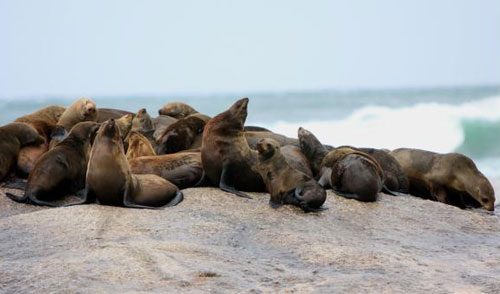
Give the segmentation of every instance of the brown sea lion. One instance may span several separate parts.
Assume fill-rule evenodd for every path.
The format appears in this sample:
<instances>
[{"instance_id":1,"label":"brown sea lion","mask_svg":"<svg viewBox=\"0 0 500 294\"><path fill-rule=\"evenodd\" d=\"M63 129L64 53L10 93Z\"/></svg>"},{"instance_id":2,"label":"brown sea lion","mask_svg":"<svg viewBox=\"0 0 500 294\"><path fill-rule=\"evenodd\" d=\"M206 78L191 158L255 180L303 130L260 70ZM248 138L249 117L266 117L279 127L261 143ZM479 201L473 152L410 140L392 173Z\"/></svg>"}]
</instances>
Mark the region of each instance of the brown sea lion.
<instances>
[{"instance_id":1,"label":"brown sea lion","mask_svg":"<svg viewBox=\"0 0 500 294\"><path fill-rule=\"evenodd\" d=\"M45 143L45 139L39 134L35 128L30 125L23 123L14 122L0 127L0 181L4 179L16 166L18 160L18 156L21 148L28 145L40 145Z\"/></svg>"},{"instance_id":2,"label":"brown sea lion","mask_svg":"<svg viewBox=\"0 0 500 294\"><path fill-rule=\"evenodd\" d=\"M87 121L97 121L97 107L94 101L89 98L79 98L67 108L60 117L56 125L62 126L68 131L75 125L80 122Z\"/></svg>"},{"instance_id":3,"label":"brown sea lion","mask_svg":"<svg viewBox=\"0 0 500 294\"><path fill-rule=\"evenodd\" d=\"M32 126L37 130L39 134L45 138L45 143L36 146L34 145L22 147L19 154L17 165L17 171L20 176L27 177L42 154L49 150L49 142L51 138L51 134L55 131L57 122L62 114L65 110L65 107L53 105L43 108L33 113L18 118L14 121L28 124Z\"/></svg>"},{"instance_id":4,"label":"brown sea lion","mask_svg":"<svg viewBox=\"0 0 500 294\"><path fill-rule=\"evenodd\" d=\"M70 205L87 203L95 199L101 204L139 208L156 208L175 205L181 202L183 198L182 192L174 185L161 177L154 175L135 175L131 173L129 164L125 156L119 128L114 119L111 119L102 124L98 131L92 147L87 170L85 192L82 200Z\"/></svg>"},{"instance_id":5,"label":"brown sea lion","mask_svg":"<svg viewBox=\"0 0 500 294\"><path fill-rule=\"evenodd\" d=\"M252 198L239 190L250 191L265 191L265 185L256 167L257 161L257 155L255 151L251 150L244 135L243 126L247 116L247 112L248 98L242 98L234 103L227 111L221 113L207 122L203 134L203 141L201 151L202 163L206 176L211 183L219 186L222 190L233 193L239 196L243 197Z\"/></svg>"},{"instance_id":6,"label":"brown sea lion","mask_svg":"<svg viewBox=\"0 0 500 294\"><path fill-rule=\"evenodd\" d=\"M359 151L348 147L341 147L329 152L323 159L318 177L318 183L324 187L332 187L336 193L344 197L355 199L359 201L367 202L376 201L378 194L382 190L383 186L384 175L382 169L375 159L365 153Z\"/></svg>"},{"instance_id":7,"label":"brown sea lion","mask_svg":"<svg viewBox=\"0 0 500 294\"><path fill-rule=\"evenodd\" d=\"M135 131L132 131L127 138L128 142L128 148L126 153L126 157L129 162L133 159L138 157L147 156L155 156L156 154L151 144L147 138L139 132ZM136 173L133 170L132 173Z\"/></svg>"},{"instance_id":8,"label":"brown sea lion","mask_svg":"<svg viewBox=\"0 0 500 294\"><path fill-rule=\"evenodd\" d=\"M139 131L143 133L146 132L154 131L155 127L152 119L145 108L141 108L143 109L138 110L132 122L132 128L131 130L135 131Z\"/></svg>"},{"instance_id":9,"label":"brown sea lion","mask_svg":"<svg viewBox=\"0 0 500 294\"><path fill-rule=\"evenodd\" d=\"M130 165L132 173L137 174L155 174L171 182L182 189L195 186L202 179L203 173L203 168L201 162L201 153L197 152L183 152L179 153L155 156L144 156L135 158L130 160Z\"/></svg>"},{"instance_id":10,"label":"brown sea lion","mask_svg":"<svg viewBox=\"0 0 500 294\"><path fill-rule=\"evenodd\" d=\"M258 143L256 147L258 154L258 169L261 176L265 183L267 190L271 195L270 202L273 207L283 204L291 204L300 207L306 212L322 210L320 209L326 199L326 192L313 178L294 168L290 165L285 157L281 152L279 143L272 139L261 139Z\"/></svg>"},{"instance_id":11,"label":"brown sea lion","mask_svg":"<svg viewBox=\"0 0 500 294\"><path fill-rule=\"evenodd\" d=\"M164 115L160 115L152 119L153 123L155 126L155 130L153 134L153 137L155 141L159 141L159 140L164 133L167 127L173 123L177 121L177 119L169 116Z\"/></svg>"},{"instance_id":12,"label":"brown sea lion","mask_svg":"<svg viewBox=\"0 0 500 294\"><path fill-rule=\"evenodd\" d=\"M384 174L384 192L395 195L408 194L409 192L409 183L408 179L401 166L396 159L388 152L381 149L367 148L355 148L369 155L375 159L378 162L382 169Z\"/></svg>"},{"instance_id":13,"label":"brown sea lion","mask_svg":"<svg viewBox=\"0 0 500 294\"><path fill-rule=\"evenodd\" d=\"M181 119L186 117L189 115L194 114L199 112L187 104L182 102L170 102L165 104L162 108L157 111L161 115L166 115L177 119Z\"/></svg>"},{"instance_id":14,"label":"brown sea lion","mask_svg":"<svg viewBox=\"0 0 500 294\"><path fill-rule=\"evenodd\" d=\"M126 114L120 117L121 118L116 119L116 123L117 123L119 127L122 140L126 140L125 139L128 135L131 129L134 116L133 114Z\"/></svg>"},{"instance_id":15,"label":"brown sea lion","mask_svg":"<svg viewBox=\"0 0 500 294\"><path fill-rule=\"evenodd\" d=\"M472 207L482 207L490 211L494 210L495 197L493 188L491 184L488 180L477 168L473 161L464 155L456 153L440 154L428 151L415 149L401 148L391 152L402 167L410 182L409 194L453 205L461 208Z\"/></svg>"},{"instance_id":16,"label":"brown sea lion","mask_svg":"<svg viewBox=\"0 0 500 294\"><path fill-rule=\"evenodd\" d=\"M203 130L206 123L206 120L196 115L190 115L175 122L167 127L164 133L158 141L156 150L157 154L166 154L175 153L183 150L190 149L197 136L202 137Z\"/></svg>"},{"instance_id":17,"label":"brown sea lion","mask_svg":"<svg viewBox=\"0 0 500 294\"><path fill-rule=\"evenodd\" d=\"M325 157L329 152L321 142L316 138L314 134L304 128L300 127L298 130L298 135L300 147L303 153L309 161L313 175L316 177L319 174L322 162Z\"/></svg>"},{"instance_id":18,"label":"brown sea lion","mask_svg":"<svg viewBox=\"0 0 500 294\"><path fill-rule=\"evenodd\" d=\"M25 203L32 203L40 205L55 206L61 206L55 202L52 201L67 195L76 193L84 189L87 164L91 146L91 141L100 125L95 122L82 122L75 125L65 139L52 149L43 155L37 163L28 178L24 196L18 196L8 193L5 194L14 201Z\"/></svg>"},{"instance_id":19,"label":"brown sea lion","mask_svg":"<svg viewBox=\"0 0 500 294\"><path fill-rule=\"evenodd\" d=\"M103 108L99 108L97 114L97 122L101 123L106 121L112 118L116 120L124 116L129 114L133 116L135 114L133 113L128 111L117 109Z\"/></svg>"}]
</instances>

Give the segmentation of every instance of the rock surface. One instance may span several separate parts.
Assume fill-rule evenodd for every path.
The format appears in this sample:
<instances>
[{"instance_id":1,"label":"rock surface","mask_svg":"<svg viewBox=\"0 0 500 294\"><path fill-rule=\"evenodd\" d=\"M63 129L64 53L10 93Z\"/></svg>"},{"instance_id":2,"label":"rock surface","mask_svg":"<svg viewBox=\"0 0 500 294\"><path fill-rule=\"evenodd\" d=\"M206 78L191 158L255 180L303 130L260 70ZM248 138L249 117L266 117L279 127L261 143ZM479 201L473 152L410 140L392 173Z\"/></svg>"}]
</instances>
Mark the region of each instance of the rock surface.
<instances>
[{"instance_id":1,"label":"rock surface","mask_svg":"<svg viewBox=\"0 0 500 294\"><path fill-rule=\"evenodd\" d=\"M295 207L285 207L275 210L269 207L267 194L252 193L254 200L243 199L213 188L184 189L185 200L178 206L161 210L144 210L92 205L57 208L47 208L15 203L0 192L0 293L301 293L325 293L342 292L365 293L500 293L500 216L481 210L465 210L408 196L396 197L382 195L377 203L363 203L338 197L329 190L326 205L329 209L321 213L305 214Z\"/></svg>"}]
</instances>

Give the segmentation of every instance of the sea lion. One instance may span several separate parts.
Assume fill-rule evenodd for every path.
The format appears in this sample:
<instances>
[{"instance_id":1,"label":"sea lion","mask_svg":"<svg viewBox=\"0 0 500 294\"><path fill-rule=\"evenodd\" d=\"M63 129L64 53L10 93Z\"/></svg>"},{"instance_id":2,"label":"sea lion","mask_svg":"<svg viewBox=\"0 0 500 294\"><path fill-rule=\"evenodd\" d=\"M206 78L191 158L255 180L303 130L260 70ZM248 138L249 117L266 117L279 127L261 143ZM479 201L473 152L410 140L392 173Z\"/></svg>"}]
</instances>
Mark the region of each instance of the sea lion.
<instances>
[{"instance_id":1,"label":"sea lion","mask_svg":"<svg viewBox=\"0 0 500 294\"><path fill-rule=\"evenodd\" d=\"M142 109L139 109L134 118L132 122L132 131L139 131L143 133L146 132L154 131L155 127L152 119L145 108L140 108Z\"/></svg>"},{"instance_id":2,"label":"sea lion","mask_svg":"<svg viewBox=\"0 0 500 294\"><path fill-rule=\"evenodd\" d=\"M27 177L29 173L33 168L40 157L44 153L49 150L49 142L52 134L56 128L56 125L60 117L66 108L61 106L53 105L43 108L33 113L18 118L14 121L28 124L32 126L37 130L39 134L45 138L45 143L36 146L33 145L22 147L19 153L17 165L17 174L23 177Z\"/></svg>"},{"instance_id":3,"label":"sea lion","mask_svg":"<svg viewBox=\"0 0 500 294\"><path fill-rule=\"evenodd\" d=\"M126 140L125 139L128 135L131 129L134 116L133 114L126 114L120 117L121 118L116 119L116 123L117 123L119 127L122 140Z\"/></svg>"},{"instance_id":4,"label":"sea lion","mask_svg":"<svg viewBox=\"0 0 500 294\"><path fill-rule=\"evenodd\" d=\"M413 195L449 204L462 208L471 207L482 207L490 211L494 210L495 197L493 188L491 184L488 180L477 168L473 161L463 154L453 153L441 154L417 149L401 148L392 151L391 153L399 163L408 177L410 185L410 194Z\"/></svg>"},{"instance_id":5,"label":"sea lion","mask_svg":"<svg viewBox=\"0 0 500 294\"><path fill-rule=\"evenodd\" d=\"M355 199L359 201L367 202L376 201L378 193L382 190L383 186L384 175L382 169L375 159L365 153L346 147L341 147L329 152L323 160L320 168L320 172L317 177L320 185L324 187L332 187L335 192L343 197Z\"/></svg>"},{"instance_id":6,"label":"sea lion","mask_svg":"<svg viewBox=\"0 0 500 294\"><path fill-rule=\"evenodd\" d=\"M194 114L199 112L194 109L194 108L185 103L181 102L170 102L165 104L162 108L158 110L159 115L166 115L177 119L181 119L186 117L189 115Z\"/></svg>"},{"instance_id":7,"label":"sea lion","mask_svg":"<svg viewBox=\"0 0 500 294\"><path fill-rule=\"evenodd\" d=\"M154 175L135 175L131 173L129 164L125 156L119 128L114 119L110 119L101 125L98 131L91 150L86 176L86 184L83 199L70 205L87 203L95 199L101 204L108 205L121 206L137 208L156 208L175 205L181 202L183 198L182 192L174 185L161 177Z\"/></svg>"},{"instance_id":8,"label":"sea lion","mask_svg":"<svg viewBox=\"0 0 500 294\"><path fill-rule=\"evenodd\" d=\"M40 205L55 206L61 206L53 201L63 196L76 193L84 188L87 165L92 139L100 125L95 122L82 122L76 124L65 139L52 149L43 155L37 163L28 178L24 196L18 196L8 193L5 194L12 200L23 203L32 203Z\"/></svg>"},{"instance_id":9,"label":"sea lion","mask_svg":"<svg viewBox=\"0 0 500 294\"><path fill-rule=\"evenodd\" d=\"M377 161L381 167L383 171L384 175L384 186L383 191L393 195L409 194L409 183L408 179L401 166L396 159L388 152L382 149L366 148L356 148L356 149L369 155Z\"/></svg>"},{"instance_id":10,"label":"sea lion","mask_svg":"<svg viewBox=\"0 0 500 294\"><path fill-rule=\"evenodd\" d=\"M106 121L110 119L111 118L118 119L128 114L132 115L133 117L134 113L127 111L118 109L104 108L99 108L97 112L97 122L101 123Z\"/></svg>"},{"instance_id":11,"label":"sea lion","mask_svg":"<svg viewBox=\"0 0 500 294\"><path fill-rule=\"evenodd\" d=\"M201 181L203 174L203 168L201 162L201 152L182 152L179 153L155 156L147 156L137 157L130 160L130 165L132 173L137 174L155 174L173 183L181 189L192 187Z\"/></svg>"},{"instance_id":12,"label":"sea lion","mask_svg":"<svg viewBox=\"0 0 500 294\"><path fill-rule=\"evenodd\" d=\"M38 146L45 143L45 139L39 134L35 128L30 125L24 123L14 122L0 127L0 181L3 180L16 165L19 153L21 148L28 145L36 145Z\"/></svg>"},{"instance_id":13,"label":"sea lion","mask_svg":"<svg viewBox=\"0 0 500 294\"><path fill-rule=\"evenodd\" d=\"M173 123L177 121L177 119L169 116L164 115L160 115L152 119L153 123L155 126L155 130L153 134L153 137L155 141L159 141L161 137L164 133L167 127Z\"/></svg>"},{"instance_id":14,"label":"sea lion","mask_svg":"<svg viewBox=\"0 0 500 294\"><path fill-rule=\"evenodd\" d=\"M175 122L167 127L164 133L158 141L156 150L157 154L166 154L175 153L183 150L190 149L197 136L202 137L203 130L207 120L203 119L196 115L190 115Z\"/></svg>"},{"instance_id":15,"label":"sea lion","mask_svg":"<svg viewBox=\"0 0 500 294\"><path fill-rule=\"evenodd\" d=\"M89 98L79 98L67 108L60 117L56 125L62 126L68 131L75 125L80 122L87 121L97 121L97 107L94 101Z\"/></svg>"},{"instance_id":16,"label":"sea lion","mask_svg":"<svg viewBox=\"0 0 500 294\"><path fill-rule=\"evenodd\" d=\"M239 196L243 197L252 198L239 190L250 191L265 191L265 185L256 167L257 161L257 155L255 151L251 150L244 135L243 126L247 116L247 112L248 98L242 98L234 103L228 110L219 114L207 122L203 134L203 139L201 151L201 155L203 168L208 179L211 183L219 186L222 190L233 193Z\"/></svg>"},{"instance_id":17,"label":"sea lion","mask_svg":"<svg viewBox=\"0 0 500 294\"><path fill-rule=\"evenodd\" d=\"M312 172L315 177L319 174L322 162L325 157L329 152L321 142L317 139L313 133L301 127L298 130L299 145L302 151L308 160L310 164Z\"/></svg>"},{"instance_id":18,"label":"sea lion","mask_svg":"<svg viewBox=\"0 0 500 294\"><path fill-rule=\"evenodd\" d=\"M133 159L138 157L147 156L155 156L156 154L151 144L147 138L139 132L135 131L132 131L127 138L128 140L128 146L126 154L126 157L129 162ZM132 173L136 173L133 170Z\"/></svg>"},{"instance_id":19,"label":"sea lion","mask_svg":"<svg viewBox=\"0 0 500 294\"><path fill-rule=\"evenodd\" d=\"M313 178L294 168L290 165L285 157L281 152L279 143L272 139L261 139L257 144L256 149L258 153L258 169L261 176L265 183L267 190L271 194L270 203L273 207L283 204L292 204L300 207L306 212L322 210L320 209L326 199L326 192Z\"/></svg>"}]
</instances>

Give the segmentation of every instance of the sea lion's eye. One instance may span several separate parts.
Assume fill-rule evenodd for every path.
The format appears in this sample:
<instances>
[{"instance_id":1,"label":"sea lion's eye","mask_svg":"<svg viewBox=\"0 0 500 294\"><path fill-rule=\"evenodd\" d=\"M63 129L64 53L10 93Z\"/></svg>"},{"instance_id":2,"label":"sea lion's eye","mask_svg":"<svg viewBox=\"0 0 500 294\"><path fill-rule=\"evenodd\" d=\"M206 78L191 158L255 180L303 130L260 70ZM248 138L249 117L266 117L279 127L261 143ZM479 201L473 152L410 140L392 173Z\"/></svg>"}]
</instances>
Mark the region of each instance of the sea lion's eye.
<instances>
[{"instance_id":1,"label":"sea lion's eye","mask_svg":"<svg viewBox=\"0 0 500 294\"><path fill-rule=\"evenodd\" d=\"M488 203L489 201L489 199L487 198L483 198L481 199L484 203Z\"/></svg>"}]
</instances>

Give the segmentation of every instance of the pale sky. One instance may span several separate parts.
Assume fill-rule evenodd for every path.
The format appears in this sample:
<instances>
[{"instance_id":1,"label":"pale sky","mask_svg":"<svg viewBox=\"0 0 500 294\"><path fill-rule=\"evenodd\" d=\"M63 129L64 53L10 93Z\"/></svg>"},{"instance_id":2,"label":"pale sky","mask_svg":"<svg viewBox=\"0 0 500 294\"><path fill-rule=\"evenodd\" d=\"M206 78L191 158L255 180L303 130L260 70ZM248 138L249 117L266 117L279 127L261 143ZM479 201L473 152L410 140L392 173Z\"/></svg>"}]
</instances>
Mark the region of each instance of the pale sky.
<instances>
[{"instance_id":1,"label":"pale sky","mask_svg":"<svg viewBox=\"0 0 500 294\"><path fill-rule=\"evenodd\" d=\"M498 85L500 81L500 0L458 0L296 1L46 1L0 0L0 97L63 95L77 96L223 92L418 87L476 85Z\"/></svg>"}]
</instances>

